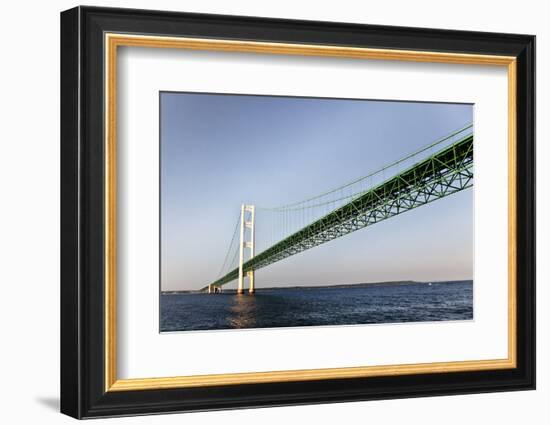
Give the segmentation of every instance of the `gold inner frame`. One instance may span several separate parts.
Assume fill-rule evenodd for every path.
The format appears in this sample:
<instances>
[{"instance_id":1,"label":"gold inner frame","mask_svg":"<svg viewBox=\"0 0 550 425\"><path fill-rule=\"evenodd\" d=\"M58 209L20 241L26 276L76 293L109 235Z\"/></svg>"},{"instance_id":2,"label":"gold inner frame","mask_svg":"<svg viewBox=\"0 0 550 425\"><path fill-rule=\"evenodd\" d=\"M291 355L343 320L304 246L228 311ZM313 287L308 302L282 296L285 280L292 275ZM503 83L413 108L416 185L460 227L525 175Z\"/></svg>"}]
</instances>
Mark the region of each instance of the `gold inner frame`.
<instances>
[{"instance_id":1,"label":"gold inner frame","mask_svg":"<svg viewBox=\"0 0 550 425\"><path fill-rule=\"evenodd\" d=\"M512 56L504 56L367 48L208 39L105 33L105 41L105 187L105 377L105 391L122 391L279 382L400 375L423 373L443 373L463 371L477 371L516 368L516 352L516 259L517 245L516 222L516 58ZM505 66L508 73L508 357L504 359L463 361L314 369L164 377L117 379L116 366L117 359L116 318L116 208L116 148L117 50L120 46L240 52L291 55L314 56L461 64Z\"/></svg>"}]
</instances>

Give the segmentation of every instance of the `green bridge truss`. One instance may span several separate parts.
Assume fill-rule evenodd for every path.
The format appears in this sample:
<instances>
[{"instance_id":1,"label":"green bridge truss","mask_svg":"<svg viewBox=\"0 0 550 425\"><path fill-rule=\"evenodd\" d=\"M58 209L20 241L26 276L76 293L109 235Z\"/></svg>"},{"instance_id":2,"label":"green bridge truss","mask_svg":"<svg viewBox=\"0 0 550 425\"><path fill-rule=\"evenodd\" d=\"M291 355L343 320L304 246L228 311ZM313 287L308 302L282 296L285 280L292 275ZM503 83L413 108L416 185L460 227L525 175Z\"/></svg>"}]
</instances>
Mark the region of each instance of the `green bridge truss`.
<instances>
[{"instance_id":1,"label":"green bridge truss","mask_svg":"<svg viewBox=\"0 0 550 425\"><path fill-rule=\"evenodd\" d=\"M243 264L243 272L256 270L306 250L426 204L466 189L473 185L473 134L470 134L421 161L365 192L321 218L268 248ZM213 286L221 286L238 278L238 267L212 283Z\"/></svg>"}]
</instances>

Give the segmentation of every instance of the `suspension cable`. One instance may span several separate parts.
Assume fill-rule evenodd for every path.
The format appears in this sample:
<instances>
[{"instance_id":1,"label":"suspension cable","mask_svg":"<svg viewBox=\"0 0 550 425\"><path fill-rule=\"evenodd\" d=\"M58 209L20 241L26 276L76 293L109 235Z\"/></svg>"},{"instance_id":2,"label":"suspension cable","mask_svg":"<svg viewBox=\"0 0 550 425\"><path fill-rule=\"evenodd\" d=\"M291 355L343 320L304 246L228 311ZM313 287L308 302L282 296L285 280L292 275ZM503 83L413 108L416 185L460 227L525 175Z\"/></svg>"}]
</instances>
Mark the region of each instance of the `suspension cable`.
<instances>
[{"instance_id":1,"label":"suspension cable","mask_svg":"<svg viewBox=\"0 0 550 425\"><path fill-rule=\"evenodd\" d=\"M347 188L357 183L361 182L374 176L413 157L432 148L473 127L473 123L470 123L425 146L395 161L372 173L368 174L336 188L307 199L300 201L275 207L256 207L257 209L264 210L268 210L278 212L288 211L289 209L294 210L306 209L324 205L341 200L350 198L356 195L356 194L345 196L335 200L324 201L313 205L309 205L302 207L298 207L298 206L318 199Z\"/></svg>"},{"instance_id":2,"label":"suspension cable","mask_svg":"<svg viewBox=\"0 0 550 425\"><path fill-rule=\"evenodd\" d=\"M230 252L236 237L238 228L239 228L239 224L241 220L241 213L239 212L238 220L237 220L231 241L229 245L221 268L220 267L220 272L218 273L218 277L221 277L225 268Z\"/></svg>"}]
</instances>

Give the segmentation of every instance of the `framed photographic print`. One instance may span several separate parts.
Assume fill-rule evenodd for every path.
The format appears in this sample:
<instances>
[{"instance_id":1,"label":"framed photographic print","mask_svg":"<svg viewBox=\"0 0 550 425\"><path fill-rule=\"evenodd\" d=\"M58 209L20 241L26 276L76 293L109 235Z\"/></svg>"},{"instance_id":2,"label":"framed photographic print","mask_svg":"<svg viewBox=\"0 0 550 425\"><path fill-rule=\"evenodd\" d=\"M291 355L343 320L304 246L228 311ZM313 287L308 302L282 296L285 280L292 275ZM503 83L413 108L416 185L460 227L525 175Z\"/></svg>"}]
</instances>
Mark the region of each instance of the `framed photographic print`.
<instances>
[{"instance_id":1,"label":"framed photographic print","mask_svg":"<svg viewBox=\"0 0 550 425\"><path fill-rule=\"evenodd\" d=\"M121 9L78 7L61 13L61 159L62 165L61 412L80 418L531 389L535 388L535 329L534 36Z\"/></svg>"}]
</instances>

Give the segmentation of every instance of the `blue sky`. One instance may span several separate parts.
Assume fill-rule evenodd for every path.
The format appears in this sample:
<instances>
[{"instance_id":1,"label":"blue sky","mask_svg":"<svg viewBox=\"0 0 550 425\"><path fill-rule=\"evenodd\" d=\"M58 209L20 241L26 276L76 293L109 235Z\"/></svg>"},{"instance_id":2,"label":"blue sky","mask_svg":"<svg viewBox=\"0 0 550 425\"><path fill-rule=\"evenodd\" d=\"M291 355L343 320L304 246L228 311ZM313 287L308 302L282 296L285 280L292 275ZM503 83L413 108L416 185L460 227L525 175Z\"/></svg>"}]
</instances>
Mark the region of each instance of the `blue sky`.
<instances>
[{"instance_id":1,"label":"blue sky","mask_svg":"<svg viewBox=\"0 0 550 425\"><path fill-rule=\"evenodd\" d=\"M267 207L286 204L316 195L372 172L472 121L473 105L405 102L179 93L162 92L161 99L161 290L198 289L217 278L243 202ZM434 280L471 279L473 274L473 193L471 189L424 206L291 257L256 272L256 287L269 286L318 285L398 280ZM258 230L256 236L259 247L269 238ZM270 219L258 210L256 222Z\"/></svg>"}]
</instances>

